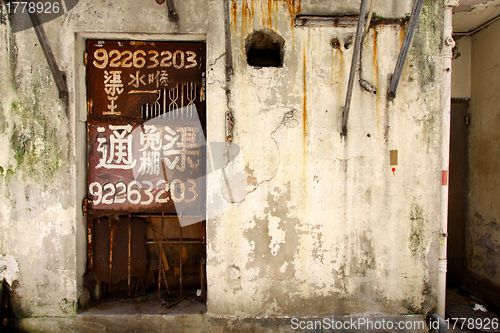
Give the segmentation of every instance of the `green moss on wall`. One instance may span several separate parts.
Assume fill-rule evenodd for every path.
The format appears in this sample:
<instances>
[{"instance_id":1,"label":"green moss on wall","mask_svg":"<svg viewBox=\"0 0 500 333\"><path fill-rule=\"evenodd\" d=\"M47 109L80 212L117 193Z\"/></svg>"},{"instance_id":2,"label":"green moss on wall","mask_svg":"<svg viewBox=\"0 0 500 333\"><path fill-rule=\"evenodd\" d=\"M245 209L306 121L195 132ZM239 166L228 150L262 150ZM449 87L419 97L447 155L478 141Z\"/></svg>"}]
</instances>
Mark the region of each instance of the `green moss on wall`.
<instances>
[{"instance_id":1,"label":"green moss on wall","mask_svg":"<svg viewBox=\"0 0 500 333\"><path fill-rule=\"evenodd\" d=\"M418 32L426 37L432 45L430 45L436 47L440 50L442 47L442 41L444 21L444 5L442 1L429 0L425 0L419 20L418 28Z\"/></svg>"},{"instance_id":2,"label":"green moss on wall","mask_svg":"<svg viewBox=\"0 0 500 333\"><path fill-rule=\"evenodd\" d=\"M413 205L410 217L411 224L410 227L411 229L409 237L410 249L414 258L419 258L421 254L424 241L424 232L425 220L422 212L422 208L414 203Z\"/></svg>"},{"instance_id":3,"label":"green moss on wall","mask_svg":"<svg viewBox=\"0 0 500 333\"><path fill-rule=\"evenodd\" d=\"M2 25L6 25L7 23L8 18L7 16L8 14L4 4L2 3L0 3L0 24Z\"/></svg>"},{"instance_id":4,"label":"green moss on wall","mask_svg":"<svg viewBox=\"0 0 500 333\"><path fill-rule=\"evenodd\" d=\"M416 124L421 125L421 132L417 134L417 138L419 138L425 142L429 142L437 137L435 135L439 135L441 128L441 110L437 109L431 109L428 114L427 114L421 119L416 120Z\"/></svg>"},{"instance_id":5,"label":"green moss on wall","mask_svg":"<svg viewBox=\"0 0 500 333\"><path fill-rule=\"evenodd\" d=\"M441 54L443 43L444 7L442 1L425 0L419 19L418 25L413 39L408 58L408 64L416 67L422 91L427 91L435 89L435 83L441 79L440 72L442 58L439 55Z\"/></svg>"},{"instance_id":6,"label":"green moss on wall","mask_svg":"<svg viewBox=\"0 0 500 333\"><path fill-rule=\"evenodd\" d=\"M7 131L8 125L7 120L5 116L4 111L1 107L1 103L0 106L0 133L5 133L6 129Z\"/></svg>"},{"instance_id":7,"label":"green moss on wall","mask_svg":"<svg viewBox=\"0 0 500 333\"><path fill-rule=\"evenodd\" d=\"M50 117L41 110L38 109L38 103L32 103L32 107L27 107L23 101L18 100L12 103L11 108L11 116L14 121L12 133L10 140L14 157L17 163L17 167L22 169L24 175L37 181L49 181L55 176L57 171L61 164L61 140L58 134L58 122L57 115Z\"/></svg>"}]
</instances>

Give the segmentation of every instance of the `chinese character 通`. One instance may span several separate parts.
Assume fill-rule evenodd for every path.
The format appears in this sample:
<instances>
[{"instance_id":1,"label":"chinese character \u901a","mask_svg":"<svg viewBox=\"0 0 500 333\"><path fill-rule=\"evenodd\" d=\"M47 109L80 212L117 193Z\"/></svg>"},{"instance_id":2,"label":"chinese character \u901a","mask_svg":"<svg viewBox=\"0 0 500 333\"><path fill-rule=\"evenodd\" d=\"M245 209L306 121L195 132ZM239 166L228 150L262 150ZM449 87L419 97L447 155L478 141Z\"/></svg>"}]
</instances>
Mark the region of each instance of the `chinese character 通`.
<instances>
[{"instance_id":1,"label":"chinese character \u901a","mask_svg":"<svg viewBox=\"0 0 500 333\"><path fill-rule=\"evenodd\" d=\"M136 162L132 155L132 137L131 132L133 127L130 125L109 125L109 129L113 131L109 139L109 144L105 138L101 137L97 139L98 145L97 151L101 153L101 157L97 166L96 169L103 167L107 169L131 169L135 166ZM104 127L97 128L97 132L103 132Z\"/></svg>"}]
</instances>

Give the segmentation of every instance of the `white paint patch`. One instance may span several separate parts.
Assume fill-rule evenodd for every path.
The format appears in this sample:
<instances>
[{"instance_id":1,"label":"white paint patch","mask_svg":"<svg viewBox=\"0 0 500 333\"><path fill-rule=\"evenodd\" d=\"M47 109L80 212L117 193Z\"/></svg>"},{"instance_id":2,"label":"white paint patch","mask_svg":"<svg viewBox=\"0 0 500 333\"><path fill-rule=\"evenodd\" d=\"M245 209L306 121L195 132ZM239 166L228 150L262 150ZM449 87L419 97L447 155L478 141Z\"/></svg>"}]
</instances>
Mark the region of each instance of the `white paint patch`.
<instances>
[{"instance_id":1,"label":"white paint patch","mask_svg":"<svg viewBox=\"0 0 500 333\"><path fill-rule=\"evenodd\" d=\"M5 278L8 284L11 285L13 284L11 283L19 278L19 267L17 262L14 257L8 255L4 255L6 256L0 254L0 280L4 279Z\"/></svg>"},{"instance_id":2,"label":"white paint patch","mask_svg":"<svg viewBox=\"0 0 500 333\"><path fill-rule=\"evenodd\" d=\"M285 243L285 231L279 228L279 224L282 220L279 218L274 216L270 216L269 219L269 236L271 237L271 241L269 246L271 249L271 255L276 256L280 248L280 244Z\"/></svg>"},{"instance_id":3,"label":"white paint patch","mask_svg":"<svg viewBox=\"0 0 500 333\"><path fill-rule=\"evenodd\" d=\"M173 322L173 321L175 317L171 315L162 315L162 318L166 321L170 323Z\"/></svg>"},{"instance_id":4,"label":"white paint patch","mask_svg":"<svg viewBox=\"0 0 500 333\"><path fill-rule=\"evenodd\" d=\"M280 271L281 273L285 273L286 270L288 266L288 262L284 262L282 266L280 267Z\"/></svg>"},{"instance_id":5,"label":"white paint patch","mask_svg":"<svg viewBox=\"0 0 500 333\"><path fill-rule=\"evenodd\" d=\"M36 139L35 137L34 148L35 146L34 151L35 155L39 158L44 154L45 150L45 144L44 139L43 141L41 137L37 137Z\"/></svg>"},{"instance_id":6,"label":"white paint patch","mask_svg":"<svg viewBox=\"0 0 500 333\"><path fill-rule=\"evenodd\" d=\"M481 3L474 5L471 6L471 13L476 15L479 14L487 9L492 6L498 6L500 5L500 1L498 0L491 0L493 1L489 1L482 3Z\"/></svg>"},{"instance_id":7,"label":"white paint patch","mask_svg":"<svg viewBox=\"0 0 500 333\"><path fill-rule=\"evenodd\" d=\"M66 291L72 291L76 289L76 281L74 278L74 271L66 269L60 268L57 270L61 280L61 286L64 286Z\"/></svg>"},{"instance_id":8,"label":"white paint patch","mask_svg":"<svg viewBox=\"0 0 500 333\"><path fill-rule=\"evenodd\" d=\"M7 135L1 135L0 138L0 166L2 166L4 170L5 173L8 168L9 168L11 164L9 163L10 151L10 143L8 139Z\"/></svg>"},{"instance_id":9,"label":"white paint patch","mask_svg":"<svg viewBox=\"0 0 500 333\"><path fill-rule=\"evenodd\" d=\"M227 279L230 281L235 281L239 279L240 279L241 275L240 270L233 266L229 266L226 272Z\"/></svg>"},{"instance_id":10,"label":"white paint patch","mask_svg":"<svg viewBox=\"0 0 500 333\"><path fill-rule=\"evenodd\" d=\"M260 268L255 268L253 269L248 269L246 272L246 278L247 276L250 281L253 281L259 278L260 272Z\"/></svg>"}]
</instances>

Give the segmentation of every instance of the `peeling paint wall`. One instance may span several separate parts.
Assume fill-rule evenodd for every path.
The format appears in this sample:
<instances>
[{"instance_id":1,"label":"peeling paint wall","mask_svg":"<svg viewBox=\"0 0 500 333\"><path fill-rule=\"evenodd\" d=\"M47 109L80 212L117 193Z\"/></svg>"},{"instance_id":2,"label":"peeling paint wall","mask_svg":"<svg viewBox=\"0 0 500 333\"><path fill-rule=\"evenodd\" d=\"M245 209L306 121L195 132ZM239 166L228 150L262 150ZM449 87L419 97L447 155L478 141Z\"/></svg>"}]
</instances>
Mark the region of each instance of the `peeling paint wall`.
<instances>
[{"instance_id":1,"label":"peeling paint wall","mask_svg":"<svg viewBox=\"0 0 500 333\"><path fill-rule=\"evenodd\" d=\"M233 143L240 147L240 155L225 170L208 176L208 209L218 213L207 221L207 250L208 312L217 315L312 315L370 313L406 314L427 312L436 304L437 257L441 180L441 59L443 5L441 1L426 1L394 102L386 99L388 76L393 71L406 28L399 24L386 24L371 28L363 48L361 60L362 76L378 90L375 95L355 85L346 141L340 138L340 109L343 105L353 47L345 47L355 34L355 26L294 27L295 14L357 14L358 1L230 0L230 17L233 75L226 82L223 1L178 1L179 25L169 22L166 9L155 2L118 2L83 0L67 14L44 25L60 68L67 74L70 97L69 114L64 108L33 29L13 33L3 3L0 30L0 96L0 150L0 253L12 257L20 268L12 284L15 308L20 316L73 316L87 297L83 284L86 261L85 223L80 206L85 193L85 85L82 41L86 38L165 38L160 34L180 33L205 35L207 46L207 139L211 142L225 141L225 114L229 107L234 116ZM270 28L285 39L283 67L256 68L246 65L245 40L254 29ZM411 11L411 0L378 2L375 12L379 17L403 18ZM391 150L398 150L397 162L391 163ZM332 48L331 41L337 39L340 46Z\"/></svg>"},{"instance_id":2,"label":"peeling paint wall","mask_svg":"<svg viewBox=\"0 0 500 333\"><path fill-rule=\"evenodd\" d=\"M51 316L74 316L80 305L85 304L87 295L84 289L83 277L86 266L86 229L81 206L86 190L85 123L86 119L85 96L85 73L83 67L83 48L79 48L80 34L84 33L95 38L104 38L103 33L116 34L115 38L131 38L132 34L155 34L180 33L207 34L209 61L222 53L224 29L216 20L223 20L221 4L208 5L208 1L184 1L178 9L180 20L177 26L168 20L166 5L160 6L155 1L118 3L88 0L82 1L67 14L43 24L60 69L66 73L70 99L68 115L61 100L34 29L15 32L16 24L27 23L16 21L16 15L8 19L5 3L1 1L0 38L0 194L0 253L14 258L20 269L11 284L14 307L18 315L28 317ZM210 97L211 102L218 99Z\"/></svg>"},{"instance_id":3,"label":"peeling paint wall","mask_svg":"<svg viewBox=\"0 0 500 333\"><path fill-rule=\"evenodd\" d=\"M75 199L71 197L74 172L72 165L73 140L71 133L73 120L67 118L48 67L38 65L44 61L44 56L33 30L13 35L2 3L2 23L0 27L0 72L0 126L2 130L0 136L0 193L0 250L2 254L12 257L19 267L19 273L11 282L15 305L19 314L25 316L64 315L71 314L76 310L75 251Z\"/></svg>"},{"instance_id":4,"label":"peeling paint wall","mask_svg":"<svg viewBox=\"0 0 500 333\"><path fill-rule=\"evenodd\" d=\"M500 245L500 236L498 232L500 221L500 208L498 204L499 196L498 188L500 181L500 166L498 157L500 152L500 137L496 126L500 120L500 113L498 109L500 98L497 91L497 87L500 82L498 71L499 66L498 53L500 49L500 43L498 38L500 31L500 23L496 22L489 27L472 36L472 84L470 112L471 116L471 123L469 127L470 191L469 196L470 204L468 220L467 263L468 269L478 281L487 281L490 286L495 287L497 294L500 289L500 256L498 252Z\"/></svg>"},{"instance_id":5,"label":"peeling paint wall","mask_svg":"<svg viewBox=\"0 0 500 333\"><path fill-rule=\"evenodd\" d=\"M483 23L495 18L500 14L500 8L499 10L500 0L463 0L453 11L453 23L455 32L468 32L480 27Z\"/></svg>"},{"instance_id":6,"label":"peeling paint wall","mask_svg":"<svg viewBox=\"0 0 500 333\"><path fill-rule=\"evenodd\" d=\"M233 0L231 15L232 41L234 68L230 105L234 113L233 143L239 145L248 180L247 194L237 200L228 211L207 223L209 311L224 314L251 315L351 314L360 312L411 313L425 312L435 305L435 295L440 198L441 100L439 95L441 80L442 6L437 2L426 1L398 92L398 97L393 103L386 100L388 75L393 71L405 31L401 25L382 25L370 29L362 54L362 77L376 87L377 95L365 91L356 83L349 122L347 141L342 141L339 134L340 109L343 105L353 48L346 49L345 42L352 40L356 27L294 27L291 15L305 8L326 9L311 14L328 14L356 10L354 2L323 2L255 1ZM286 40L283 68L256 68L247 66L244 51L244 40L253 29L271 28ZM384 8L384 16L401 18L411 5L408 0ZM399 150L398 165L390 166L390 150ZM213 191L221 191L226 185L221 174L221 181ZM336 49L330 45L335 38L341 43Z\"/></svg>"},{"instance_id":7,"label":"peeling paint wall","mask_svg":"<svg viewBox=\"0 0 500 333\"><path fill-rule=\"evenodd\" d=\"M452 79L452 98L471 98L471 36L463 36L456 39L456 46L454 50Z\"/></svg>"}]
</instances>

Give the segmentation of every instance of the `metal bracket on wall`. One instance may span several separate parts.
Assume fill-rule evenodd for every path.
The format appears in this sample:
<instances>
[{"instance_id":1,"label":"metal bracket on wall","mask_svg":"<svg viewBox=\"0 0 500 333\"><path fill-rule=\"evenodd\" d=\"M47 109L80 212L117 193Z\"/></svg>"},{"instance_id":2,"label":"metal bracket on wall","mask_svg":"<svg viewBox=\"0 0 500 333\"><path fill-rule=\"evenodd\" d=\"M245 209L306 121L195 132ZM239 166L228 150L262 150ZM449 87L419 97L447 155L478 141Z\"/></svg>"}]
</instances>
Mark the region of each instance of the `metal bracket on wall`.
<instances>
[{"instance_id":1,"label":"metal bracket on wall","mask_svg":"<svg viewBox=\"0 0 500 333\"><path fill-rule=\"evenodd\" d=\"M166 0L167 5L168 9L168 15L170 20L177 23L179 19L178 13L176 11L174 0Z\"/></svg>"},{"instance_id":2,"label":"metal bracket on wall","mask_svg":"<svg viewBox=\"0 0 500 333\"><path fill-rule=\"evenodd\" d=\"M389 88L387 95L387 99L393 100L396 96L396 92L403 69L404 64L410 48L414 33L416 29L418 21L422 8L424 0L415 0L415 2L410 18L407 29L397 62L394 73L391 77L390 81Z\"/></svg>"},{"instance_id":3,"label":"metal bracket on wall","mask_svg":"<svg viewBox=\"0 0 500 333\"><path fill-rule=\"evenodd\" d=\"M223 0L224 8L224 13L225 35L225 62L226 79L225 86L226 96L227 110L225 115L226 131L226 142L232 142L233 138L234 116L233 112L231 108L231 79L233 72L232 46L231 43L231 30L230 7L230 0Z\"/></svg>"},{"instance_id":4,"label":"metal bracket on wall","mask_svg":"<svg viewBox=\"0 0 500 333\"><path fill-rule=\"evenodd\" d=\"M362 0L360 8L360 14L358 20L358 22L355 39L355 44L353 52L347 91L346 98L344 106L341 111L342 116L341 133L340 133L342 137L346 137L347 133L347 121L351 102L354 82L355 75L361 48L363 30L364 28L364 23L368 5L368 0Z\"/></svg>"},{"instance_id":5,"label":"metal bracket on wall","mask_svg":"<svg viewBox=\"0 0 500 333\"><path fill-rule=\"evenodd\" d=\"M50 69L59 92L59 96L63 101L66 105L66 109L68 106L68 90L67 86L64 72L59 70L55 57L41 22L36 12L32 13L29 13L29 15L43 51Z\"/></svg>"}]
</instances>

